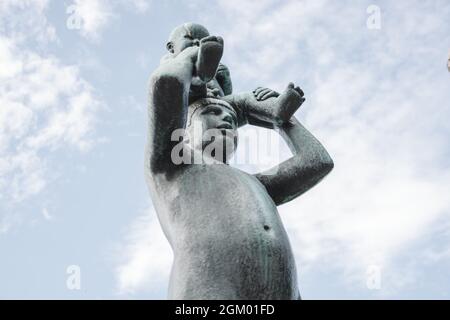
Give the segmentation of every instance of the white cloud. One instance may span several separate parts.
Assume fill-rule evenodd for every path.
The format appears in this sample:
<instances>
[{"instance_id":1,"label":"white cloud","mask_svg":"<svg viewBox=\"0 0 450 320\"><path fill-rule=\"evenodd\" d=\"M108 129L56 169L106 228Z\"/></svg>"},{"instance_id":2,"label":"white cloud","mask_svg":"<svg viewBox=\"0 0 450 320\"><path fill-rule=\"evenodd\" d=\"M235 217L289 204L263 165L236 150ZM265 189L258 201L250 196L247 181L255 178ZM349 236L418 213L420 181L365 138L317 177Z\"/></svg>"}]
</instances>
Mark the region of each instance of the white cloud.
<instances>
[{"instance_id":1,"label":"white cloud","mask_svg":"<svg viewBox=\"0 0 450 320\"><path fill-rule=\"evenodd\" d=\"M45 220L52 220L53 217L52 216L49 212L47 208L43 208L41 212Z\"/></svg>"},{"instance_id":2,"label":"white cloud","mask_svg":"<svg viewBox=\"0 0 450 320\"><path fill-rule=\"evenodd\" d=\"M115 18L116 19L120 17L122 9L130 9L139 14L144 14L149 10L151 1L147 0L129 0L123 1L93 0L74 0L74 2L68 6L70 23L76 25L75 29L79 29L80 34L90 40L96 41L100 39L102 34Z\"/></svg>"},{"instance_id":3,"label":"white cloud","mask_svg":"<svg viewBox=\"0 0 450 320\"><path fill-rule=\"evenodd\" d=\"M124 1L133 8L139 13L144 13L148 11L150 7L151 3L151 1L149 0L127 0L129 1Z\"/></svg>"},{"instance_id":4,"label":"white cloud","mask_svg":"<svg viewBox=\"0 0 450 320\"><path fill-rule=\"evenodd\" d=\"M27 40L32 39L42 43L45 43L56 39L56 32L54 27L49 24L44 13L48 6L50 0L2 0L0 3L0 15L2 18L0 21L0 34L8 34L14 37L15 42L20 43Z\"/></svg>"},{"instance_id":5,"label":"white cloud","mask_svg":"<svg viewBox=\"0 0 450 320\"><path fill-rule=\"evenodd\" d=\"M80 31L82 35L90 39L94 40L98 39L102 31L107 27L111 20L114 16L110 2L105 0L75 0L74 5L76 9L74 13L74 19L82 19L76 23L80 23Z\"/></svg>"},{"instance_id":6,"label":"white cloud","mask_svg":"<svg viewBox=\"0 0 450 320\"><path fill-rule=\"evenodd\" d=\"M116 272L119 294L132 294L138 292L149 292L153 291L154 296L156 290L163 291L160 298L163 299L167 287L172 261L171 249L162 231L154 210L151 206L134 221L128 229L124 242L117 250L117 255L120 259Z\"/></svg>"},{"instance_id":7,"label":"white cloud","mask_svg":"<svg viewBox=\"0 0 450 320\"><path fill-rule=\"evenodd\" d=\"M0 225L12 225L12 220L18 221L18 215L12 206L42 192L48 183L47 176L49 165L47 158L51 151L66 148L71 148L83 152L88 150L94 143L93 132L97 114L102 104L95 96L93 88L80 74L79 68L74 65L66 65L54 56L31 49L37 42L41 44L54 40L54 34L47 31L53 29L45 17L47 1L29 1L9 2L2 2L0 30L0 173L1 216ZM36 22L32 32L20 29L18 22L23 16L29 17Z\"/></svg>"}]
</instances>

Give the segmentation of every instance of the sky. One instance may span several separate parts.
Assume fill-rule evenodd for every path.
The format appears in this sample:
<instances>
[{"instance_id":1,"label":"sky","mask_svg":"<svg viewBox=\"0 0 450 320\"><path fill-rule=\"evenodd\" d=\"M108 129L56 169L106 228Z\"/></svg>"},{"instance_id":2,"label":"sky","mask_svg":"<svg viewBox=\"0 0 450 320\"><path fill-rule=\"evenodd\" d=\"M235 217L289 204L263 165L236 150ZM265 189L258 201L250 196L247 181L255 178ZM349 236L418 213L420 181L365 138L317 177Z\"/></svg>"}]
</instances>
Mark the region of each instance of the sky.
<instances>
[{"instance_id":1,"label":"sky","mask_svg":"<svg viewBox=\"0 0 450 320\"><path fill-rule=\"evenodd\" d=\"M168 35L175 26L190 21L204 24L212 34L223 36L225 43L223 61L230 69L235 92L251 91L259 85L281 91L292 81L304 90L306 101L295 115L326 147L335 163L334 171L319 185L300 197L278 208L287 231L296 260L301 294L304 299L450 299L450 124L450 74L447 68L450 45L450 3L445 0L358 1L296 0L219 0L206 2L198 0L63 0L0 0L0 299L166 299L172 256L171 250L159 226L144 179L143 164L146 135L146 99L148 78L164 54ZM232 164L241 169L256 172L291 156L279 137L274 143L279 147L267 162ZM259 147L270 134L266 130L245 127L242 134L257 132ZM251 145L242 143L236 155L247 153Z\"/></svg>"}]
</instances>

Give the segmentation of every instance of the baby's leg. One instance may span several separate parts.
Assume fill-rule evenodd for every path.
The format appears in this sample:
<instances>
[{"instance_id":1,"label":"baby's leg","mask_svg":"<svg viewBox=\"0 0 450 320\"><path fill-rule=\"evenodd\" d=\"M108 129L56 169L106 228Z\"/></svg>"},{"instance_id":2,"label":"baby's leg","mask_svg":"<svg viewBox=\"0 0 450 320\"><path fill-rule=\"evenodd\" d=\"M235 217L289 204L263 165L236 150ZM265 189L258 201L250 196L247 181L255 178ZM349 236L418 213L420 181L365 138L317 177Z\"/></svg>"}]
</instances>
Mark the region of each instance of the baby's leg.
<instances>
[{"instance_id":1,"label":"baby's leg","mask_svg":"<svg viewBox=\"0 0 450 320\"><path fill-rule=\"evenodd\" d=\"M161 68L171 70L171 73L184 83L185 90L188 90L189 102L190 103L200 98L207 96L207 92L206 83L215 76L223 51L223 40L219 37L210 36L201 40L198 46L192 46L186 48L176 56L168 54L161 59Z\"/></svg>"},{"instance_id":2,"label":"baby's leg","mask_svg":"<svg viewBox=\"0 0 450 320\"><path fill-rule=\"evenodd\" d=\"M206 83L212 79L213 79L217 71L218 66L223 54L223 38L214 36L209 36L204 38L200 42L200 47L198 53L198 57L196 63L196 75L202 83Z\"/></svg>"},{"instance_id":3,"label":"baby's leg","mask_svg":"<svg viewBox=\"0 0 450 320\"><path fill-rule=\"evenodd\" d=\"M196 100L207 96L207 89L206 84L212 79L213 79L217 71L223 51L223 41L221 37L210 36L201 40L199 46L191 47L187 48L176 57L177 59L182 56L183 63L192 64L192 78L190 83L189 102L190 103ZM184 58L185 51L191 51L196 49L196 54L193 56L189 54Z\"/></svg>"}]
</instances>

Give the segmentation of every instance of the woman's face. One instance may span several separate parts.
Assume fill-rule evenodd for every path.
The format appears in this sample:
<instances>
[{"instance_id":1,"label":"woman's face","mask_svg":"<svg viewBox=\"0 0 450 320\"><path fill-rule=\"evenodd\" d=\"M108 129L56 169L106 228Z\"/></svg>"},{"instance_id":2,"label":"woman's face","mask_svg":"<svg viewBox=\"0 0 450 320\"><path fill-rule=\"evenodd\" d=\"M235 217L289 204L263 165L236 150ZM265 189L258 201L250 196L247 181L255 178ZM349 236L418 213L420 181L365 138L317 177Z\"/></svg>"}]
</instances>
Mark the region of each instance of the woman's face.
<instances>
[{"instance_id":1,"label":"woman's face","mask_svg":"<svg viewBox=\"0 0 450 320\"><path fill-rule=\"evenodd\" d=\"M215 149L221 151L220 154L213 154L212 157L217 158L221 156L222 162L226 162L232 155L236 149L238 139L237 126L237 115L233 110L217 104L210 104L195 111L192 116L188 130L190 144L194 149L203 151Z\"/></svg>"}]
</instances>

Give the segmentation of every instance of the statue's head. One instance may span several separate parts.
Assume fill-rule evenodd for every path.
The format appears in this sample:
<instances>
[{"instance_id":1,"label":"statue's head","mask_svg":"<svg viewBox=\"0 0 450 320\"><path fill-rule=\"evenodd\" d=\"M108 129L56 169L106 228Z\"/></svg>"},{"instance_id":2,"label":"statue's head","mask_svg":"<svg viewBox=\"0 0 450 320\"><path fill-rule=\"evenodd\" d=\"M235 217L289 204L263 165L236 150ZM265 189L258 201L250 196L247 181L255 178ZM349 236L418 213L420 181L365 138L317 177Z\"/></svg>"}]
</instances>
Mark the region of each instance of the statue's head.
<instances>
[{"instance_id":1,"label":"statue's head","mask_svg":"<svg viewBox=\"0 0 450 320\"><path fill-rule=\"evenodd\" d=\"M202 38L209 36L208 30L203 26L199 24L193 23L184 23L173 30L170 35L168 42L166 46L168 51L175 55L175 56L185 49L192 46L197 45Z\"/></svg>"},{"instance_id":2,"label":"statue's head","mask_svg":"<svg viewBox=\"0 0 450 320\"><path fill-rule=\"evenodd\" d=\"M195 150L200 151L208 156L210 155L218 161L225 162L230 159L237 147L238 137L237 131L238 125L237 115L233 107L225 101L214 98L203 98L196 101L189 106L188 110L186 131L188 136L185 139L191 148Z\"/></svg>"}]
</instances>

